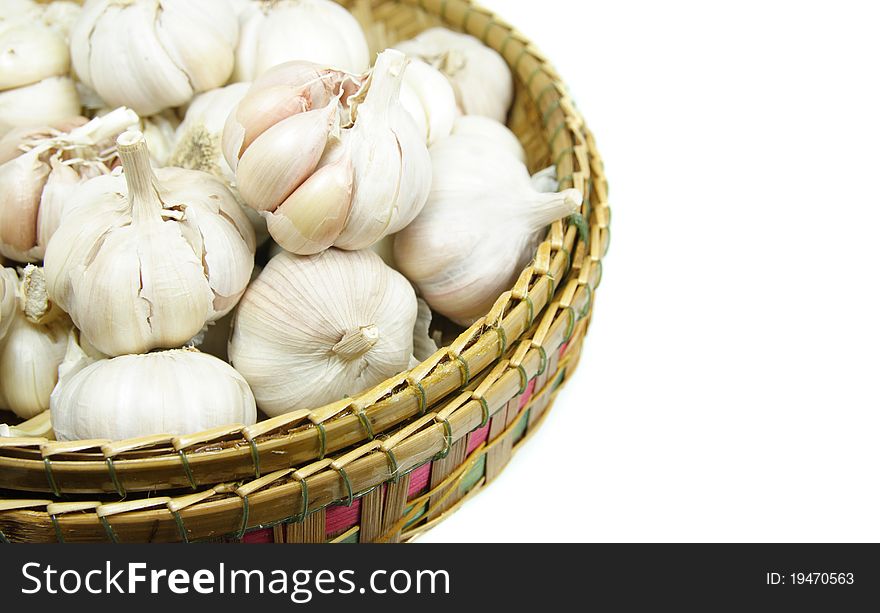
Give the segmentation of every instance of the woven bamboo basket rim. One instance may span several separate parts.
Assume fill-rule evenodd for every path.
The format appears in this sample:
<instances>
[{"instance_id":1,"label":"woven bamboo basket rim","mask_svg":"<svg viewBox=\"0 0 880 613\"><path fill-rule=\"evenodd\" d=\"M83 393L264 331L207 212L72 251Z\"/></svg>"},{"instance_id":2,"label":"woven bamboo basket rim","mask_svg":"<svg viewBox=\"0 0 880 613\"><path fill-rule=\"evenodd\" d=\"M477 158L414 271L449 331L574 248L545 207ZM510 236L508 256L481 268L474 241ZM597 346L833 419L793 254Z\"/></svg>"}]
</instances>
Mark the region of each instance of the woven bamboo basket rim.
<instances>
[{"instance_id":1,"label":"woven bamboo basket rim","mask_svg":"<svg viewBox=\"0 0 880 613\"><path fill-rule=\"evenodd\" d=\"M251 478L258 480L277 471L328 460L333 455L363 443L376 444L377 437L433 414L428 411L462 389L486 412L481 398L491 397L491 386L501 379L522 381L525 373L538 371L560 339L571 337L576 326L591 310L593 292L601 280L601 260L608 248L610 215L603 172L593 140L556 72L527 39L486 10L467 0L408 0L368 2L340 2L358 12L368 10L380 26L402 19L401 5L441 19L445 25L474 35L501 53L513 69L523 93L536 107L550 154L563 187L576 187L586 195L581 220L564 220L552 224L531 265L525 269L512 289L502 294L488 314L424 363L363 393L314 410L297 411L250 426L235 425L186 436L154 436L122 441L90 441L56 442L38 438L0 439L0 489L53 494L108 494L123 498L139 492L153 492L188 487L192 489ZM504 373L495 374L503 363Z\"/></svg>"}]
</instances>

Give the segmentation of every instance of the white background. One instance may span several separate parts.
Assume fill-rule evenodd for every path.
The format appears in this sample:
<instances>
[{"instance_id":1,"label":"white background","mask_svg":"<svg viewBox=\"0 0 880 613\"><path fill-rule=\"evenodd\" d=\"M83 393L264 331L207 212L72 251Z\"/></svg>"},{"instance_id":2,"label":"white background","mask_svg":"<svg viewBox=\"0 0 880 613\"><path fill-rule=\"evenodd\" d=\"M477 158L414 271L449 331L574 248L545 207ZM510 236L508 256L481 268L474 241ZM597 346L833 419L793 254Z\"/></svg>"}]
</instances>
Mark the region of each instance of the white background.
<instances>
[{"instance_id":1,"label":"white background","mask_svg":"<svg viewBox=\"0 0 880 613\"><path fill-rule=\"evenodd\" d=\"M419 541L880 541L880 367L880 196L880 42L877 5L870 2L754 2L482 0L537 43L566 79L597 139L611 185L612 243L581 365L538 434L519 453L499 479Z\"/></svg>"}]
</instances>

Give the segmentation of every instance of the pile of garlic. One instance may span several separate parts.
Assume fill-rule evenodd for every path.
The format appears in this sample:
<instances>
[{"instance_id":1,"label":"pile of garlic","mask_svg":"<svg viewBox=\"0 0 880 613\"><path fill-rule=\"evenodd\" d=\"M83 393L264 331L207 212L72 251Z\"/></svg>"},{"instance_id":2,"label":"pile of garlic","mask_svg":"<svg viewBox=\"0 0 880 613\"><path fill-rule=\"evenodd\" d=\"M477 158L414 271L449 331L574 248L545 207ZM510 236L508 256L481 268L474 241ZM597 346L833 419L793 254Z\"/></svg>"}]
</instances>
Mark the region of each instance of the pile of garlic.
<instances>
[{"instance_id":1,"label":"pile of garlic","mask_svg":"<svg viewBox=\"0 0 880 613\"><path fill-rule=\"evenodd\" d=\"M524 149L504 124L513 99L513 76L501 56L473 38L436 27L372 56L358 20L333 0L92 0L38 4L31 0L4 0L0 13L0 255L8 259L0 270L0 407L29 422L0 426L0 436L40 435L66 440L189 433L325 404L370 388L430 357L442 342L441 328L450 333L482 316L528 262L547 225L578 210L582 196L572 189L558 193L553 168L529 178Z\"/></svg>"}]
</instances>

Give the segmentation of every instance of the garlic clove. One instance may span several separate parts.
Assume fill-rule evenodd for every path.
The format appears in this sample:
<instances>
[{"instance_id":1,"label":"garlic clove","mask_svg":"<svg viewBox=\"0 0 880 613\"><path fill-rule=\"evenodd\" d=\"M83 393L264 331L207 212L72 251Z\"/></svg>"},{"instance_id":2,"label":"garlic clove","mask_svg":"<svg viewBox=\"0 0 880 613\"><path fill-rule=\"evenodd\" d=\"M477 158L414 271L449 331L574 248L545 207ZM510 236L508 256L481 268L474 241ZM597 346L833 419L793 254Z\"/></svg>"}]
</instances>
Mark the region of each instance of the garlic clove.
<instances>
[{"instance_id":1,"label":"garlic clove","mask_svg":"<svg viewBox=\"0 0 880 613\"><path fill-rule=\"evenodd\" d=\"M327 144L328 135L338 121L338 109L336 104L319 109L294 115L274 125L257 138L245 151L238 163L236 174L239 191L244 199L250 206L259 211L271 210L284 200L315 170ZM290 142L298 143L298 155L286 156Z\"/></svg>"},{"instance_id":2,"label":"garlic clove","mask_svg":"<svg viewBox=\"0 0 880 613\"><path fill-rule=\"evenodd\" d=\"M290 252L305 255L315 254L332 246L346 224L351 208L353 181L353 171L350 156L344 155L337 160L318 169L273 212L265 213L270 233L282 248Z\"/></svg>"},{"instance_id":3,"label":"garlic clove","mask_svg":"<svg viewBox=\"0 0 880 613\"><path fill-rule=\"evenodd\" d=\"M18 293L20 282L15 270L3 266L0 270L0 343L4 339L9 329L16 314L19 304Z\"/></svg>"},{"instance_id":4,"label":"garlic clove","mask_svg":"<svg viewBox=\"0 0 880 613\"><path fill-rule=\"evenodd\" d=\"M0 194L0 252L5 256L18 261L36 261L40 257L32 251L37 241L37 217L41 196L50 171L50 167L39 159L39 150L35 149L16 158L0 166L0 184L5 188Z\"/></svg>"},{"instance_id":5,"label":"garlic clove","mask_svg":"<svg viewBox=\"0 0 880 613\"><path fill-rule=\"evenodd\" d=\"M41 260L44 254L45 247L60 224L66 201L69 197L70 193L82 180L79 174L72 168L53 157L49 162L50 171L48 179L42 189L37 217L36 251Z\"/></svg>"},{"instance_id":6,"label":"garlic clove","mask_svg":"<svg viewBox=\"0 0 880 613\"><path fill-rule=\"evenodd\" d=\"M426 142L430 145L448 136L452 131L457 115L457 110L454 90L442 73L420 59L412 59L406 68L400 96L401 103L410 114L426 137Z\"/></svg>"}]
</instances>

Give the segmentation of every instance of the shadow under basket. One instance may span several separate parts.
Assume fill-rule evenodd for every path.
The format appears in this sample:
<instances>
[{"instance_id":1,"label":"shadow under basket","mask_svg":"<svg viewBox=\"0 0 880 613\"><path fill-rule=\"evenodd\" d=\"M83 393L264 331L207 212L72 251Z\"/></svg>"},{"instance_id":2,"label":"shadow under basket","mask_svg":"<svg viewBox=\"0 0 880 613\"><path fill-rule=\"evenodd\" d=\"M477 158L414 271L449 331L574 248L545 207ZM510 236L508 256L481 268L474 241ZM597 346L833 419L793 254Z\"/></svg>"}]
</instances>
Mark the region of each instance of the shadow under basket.
<instances>
[{"instance_id":1,"label":"shadow under basket","mask_svg":"<svg viewBox=\"0 0 880 613\"><path fill-rule=\"evenodd\" d=\"M516 94L508 123L525 147L531 172L555 164L561 188L576 187L586 195L580 214L554 224L514 286L499 297L492 310L451 343L419 366L359 395L318 409L297 411L250 426L235 425L186 436L157 436L121 441L102 440L58 442L37 438L0 438L0 542L185 542L204 541L303 543L326 542L397 542L411 539L445 518L500 473L516 450L543 421L561 385L573 374L591 318L595 291L601 281L601 261L608 248L610 213L602 164L594 142L558 74L525 37L486 10L466 0L351 0L341 2L362 22L374 52L438 24L476 36L503 56L515 74Z\"/></svg>"}]
</instances>

